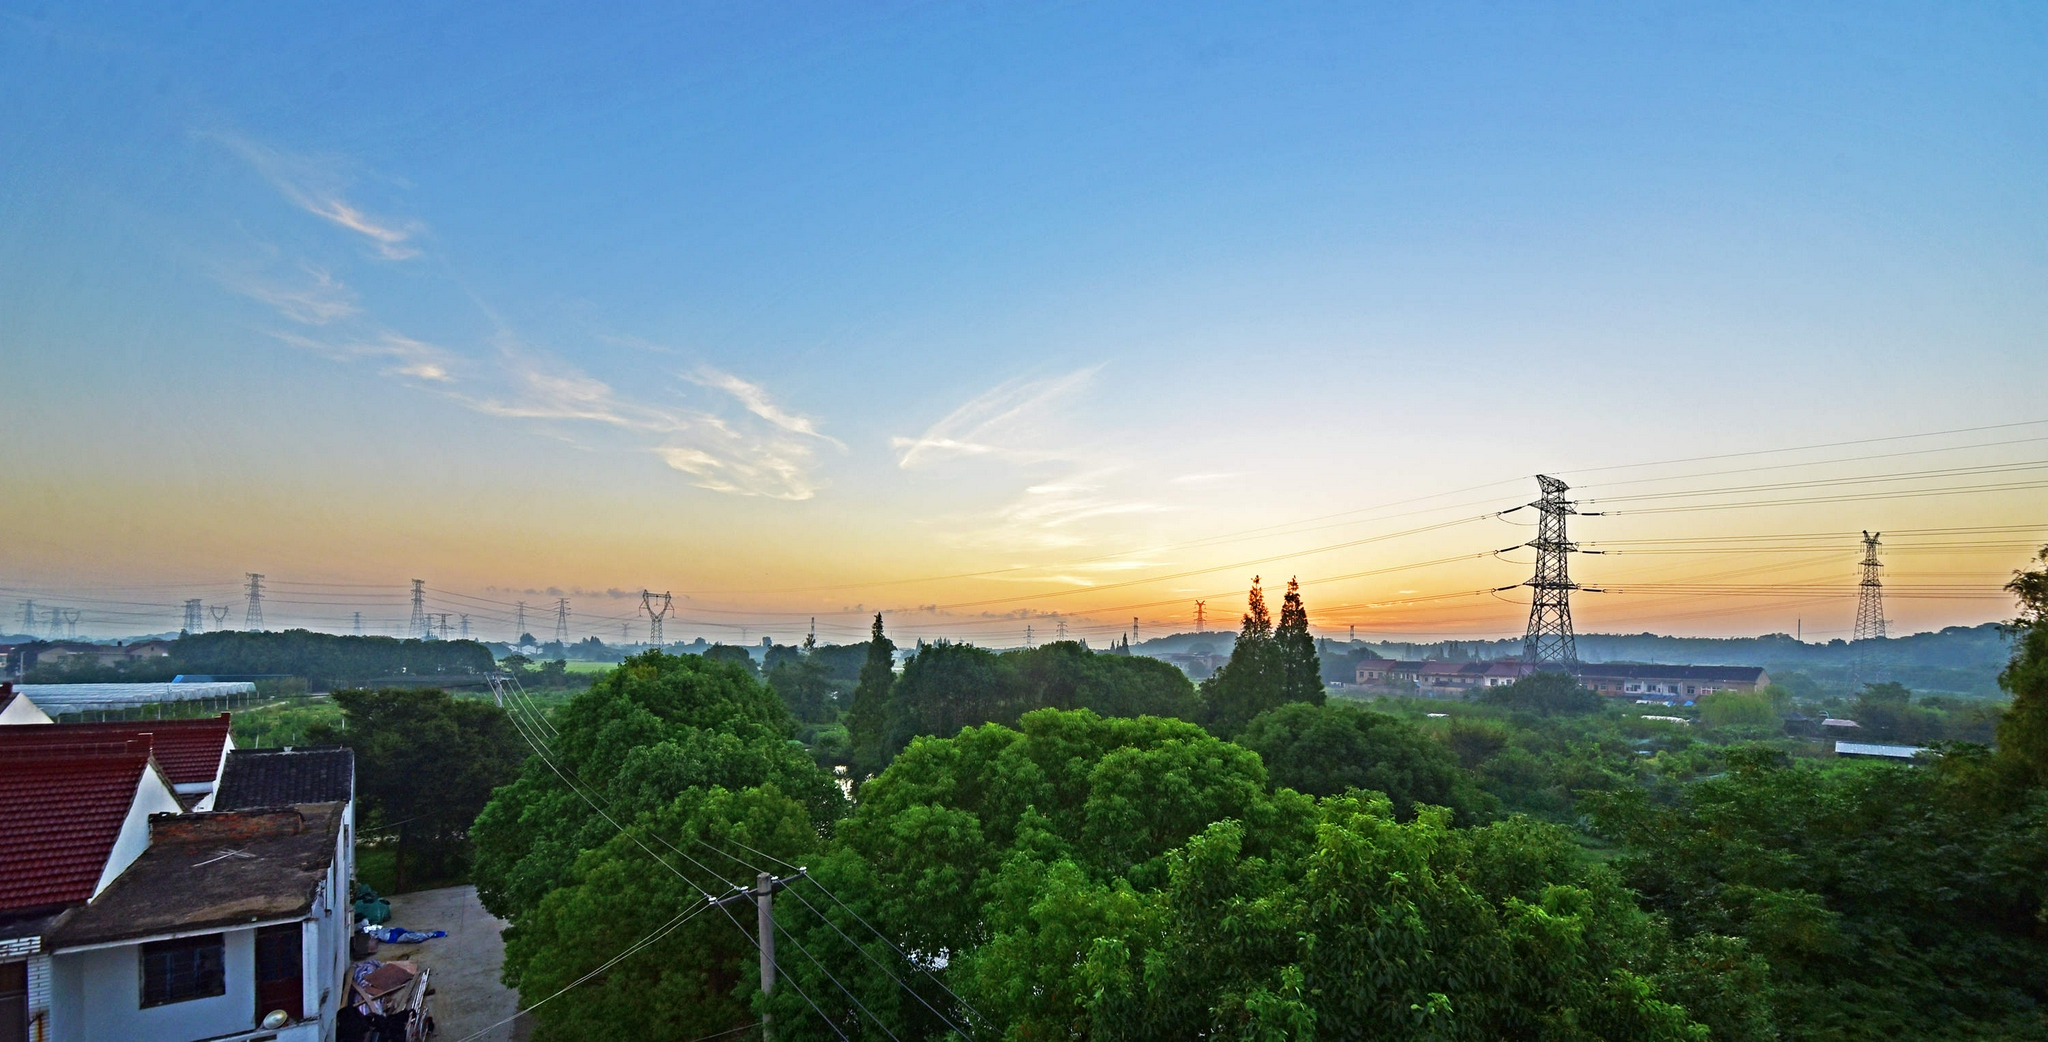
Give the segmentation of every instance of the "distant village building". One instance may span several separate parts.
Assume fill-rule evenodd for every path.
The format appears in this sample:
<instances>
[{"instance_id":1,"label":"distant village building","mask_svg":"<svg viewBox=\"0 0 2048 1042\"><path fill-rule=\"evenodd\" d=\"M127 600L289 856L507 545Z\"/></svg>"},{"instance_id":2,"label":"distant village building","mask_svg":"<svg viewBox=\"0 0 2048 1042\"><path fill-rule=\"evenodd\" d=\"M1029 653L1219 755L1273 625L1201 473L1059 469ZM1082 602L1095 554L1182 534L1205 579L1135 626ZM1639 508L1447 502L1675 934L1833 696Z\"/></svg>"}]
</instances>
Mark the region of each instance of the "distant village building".
<instances>
[{"instance_id":1,"label":"distant village building","mask_svg":"<svg viewBox=\"0 0 2048 1042\"><path fill-rule=\"evenodd\" d=\"M64 668L83 662L104 666L123 666L159 659L167 659L171 653L171 641L149 640L126 643L98 644L86 642L61 642L36 646L23 646L21 672L43 667Z\"/></svg>"}]
</instances>

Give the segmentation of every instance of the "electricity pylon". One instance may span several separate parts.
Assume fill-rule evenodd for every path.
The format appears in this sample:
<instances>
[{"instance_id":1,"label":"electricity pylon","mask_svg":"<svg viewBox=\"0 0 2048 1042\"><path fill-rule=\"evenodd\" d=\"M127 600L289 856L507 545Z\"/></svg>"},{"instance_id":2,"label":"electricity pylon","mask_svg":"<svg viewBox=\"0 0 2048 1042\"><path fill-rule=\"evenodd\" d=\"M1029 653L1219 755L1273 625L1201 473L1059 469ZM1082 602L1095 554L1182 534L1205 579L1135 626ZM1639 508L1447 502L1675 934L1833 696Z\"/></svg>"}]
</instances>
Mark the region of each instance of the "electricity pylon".
<instances>
[{"instance_id":1,"label":"electricity pylon","mask_svg":"<svg viewBox=\"0 0 2048 1042\"><path fill-rule=\"evenodd\" d=\"M259 573L247 573L247 607L245 613L245 629L252 632L263 630L264 620L262 606L262 580L264 576Z\"/></svg>"},{"instance_id":2,"label":"electricity pylon","mask_svg":"<svg viewBox=\"0 0 2048 1042\"><path fill-rule=\"evenodd\" d=\"M657 597L643 588L641 609L650 617L650 645L658 650L664 646L663 633L663 620L672 610L672 598L670 592L665 592Z\"/></svg>"},{"instance_id":3,"label":"electricity pylon","mask_svg":"<svg viewBox=\"0 0 2048 1042\"><path fill-rule=\"evenodd\" d=\"M1573 503L1564 497L1570 486L1558 479L1538 474L1542 497L1529 505L1541 512L1536 538L1525 544L1537 551L1534 574L1525 584L1533 590L1524 648L1524 661L1534 668L1553 664L1566 665L1576 662L1575 640L1570 611L1570 592L1579 587L1569 578L1568 555L1577 548L1567 537L1566 518L1575 512Z\"/></svg>"},{"instance_id":4,"label":"electricity pylon","mask_svg":"<svg viewBox=\"0 0 2048 1042\"><path fill-rule=\"evenodd\" d=\"M1865 530L1863 534L1864 556L1861 565L1858 609L1851 640L1853 651L1849 686L1852 693L1862 689L1864 672L1869 661L1871 640L1882 640L1887 636L1883 609L1880 570L1882 566L1877 557L1881 534Z\"/></svg>"},{"instance_id":5,"label":"electricity pylon","mask_svg":"<svg viewBox=\"0 0 2048 1042\"><path fill-rule=\"evenodd\" d=\"M408 626L408 635L416 639L431 639L432 629L427 615L424 610L424 579L411 579L411 616Z\"/></svg>"}]
</instances>

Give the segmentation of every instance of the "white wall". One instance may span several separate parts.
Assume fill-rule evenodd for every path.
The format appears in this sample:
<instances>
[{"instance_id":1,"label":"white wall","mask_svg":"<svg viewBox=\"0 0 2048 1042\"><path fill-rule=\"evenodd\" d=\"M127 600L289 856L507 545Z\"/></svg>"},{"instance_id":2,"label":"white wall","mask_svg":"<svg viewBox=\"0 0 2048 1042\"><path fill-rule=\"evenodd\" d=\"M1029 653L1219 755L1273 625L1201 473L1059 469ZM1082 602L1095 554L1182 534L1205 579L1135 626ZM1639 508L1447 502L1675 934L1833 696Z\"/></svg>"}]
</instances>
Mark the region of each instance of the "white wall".
<instances>
[{"instance_id":1,"label":"white wall","mask_svg":"<svg viewBox=\"0 0 2048 1042\"><path fill-rule=\"evenodd\" d=\"M52 955L51 1042L185 1042L248 1031L255 1028L254 929L225 930L225 994L141 1009L141 945L122 945Z\"/></svg>"},{"instance_id":2,"label":"white wall","mask_svg":"<svg viewBox=\"0 0 2048 1042\"><path fill-rule=\"evenodd\" d=\"M177 800L172 788L153 766L145 766L130 808L92 896L96 897L147 849L149 841L149 815L155 813L183 813L183 807Z\"/></svg>"},{"instance_id":3,"label":"white wall","mask_svg":"<svg viewBox=\"0 0 2048 1042\"><path fill-rule=\"evenodd\" d=\"M0 725L37 724L48 724L53 722L51 718L24 695L18 692L8 702L4 709L0 709Z\"/></svg>"}]
</instances>

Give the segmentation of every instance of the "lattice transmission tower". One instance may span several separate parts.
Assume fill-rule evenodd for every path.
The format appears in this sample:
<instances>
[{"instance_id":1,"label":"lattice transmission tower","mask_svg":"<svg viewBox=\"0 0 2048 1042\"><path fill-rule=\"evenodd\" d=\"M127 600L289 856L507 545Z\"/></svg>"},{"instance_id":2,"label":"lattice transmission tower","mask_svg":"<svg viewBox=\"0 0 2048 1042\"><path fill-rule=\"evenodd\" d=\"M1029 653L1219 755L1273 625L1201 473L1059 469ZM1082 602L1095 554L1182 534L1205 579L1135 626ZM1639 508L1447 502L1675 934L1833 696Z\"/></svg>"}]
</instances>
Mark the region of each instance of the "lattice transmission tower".
<instances>
[{"instance_id":1,"label":"lattice transmission tower","mask_svg":"<svg viewBox=\"0 0 2048 1042\"><path fill-rule=\"evenodd\" d=\"M1863 534L1864 557L1861 563L1858 610L1852 634L1852 642L1886 638L1886 628L1883 610L1880 571L1882 566L1878 559L1881 533L1873 533L1866 530Z\"/></svg>"},{"instance_id":2,"label":"lattice transmission tower","mask_svg":"<svg viewBox=\"0 0 2048 1042\"><path fill-rule=\"evenodd\" d=\"M187 633L198 633L202 631L203 603L202 599L189 599L184 602L184 615L182 629Z\"/></svg>"},{"instance_id":3,"label":"lattice transmission tower","mask_svg":"<svg viewBox=\"0 0 2048 1042\"><path fill-rule=\"evenodd\" d=\"M1525 636L1524 661L1533 667L1577 662L1575 640L1570 608L1570 593L1579 586L1569 578L1568 556L1577 546L1568 540L1566 518L1575 513L1574 504L1564 497L1570 486L1550 476L1537 475L1542 497L1529 505L1541 512L1536 538L1525 544L1537 551L1534 574L1524 585L1532 589L1532 603Z\"/></svg>"},{"instance_id":4,"label":"lattice transmission tower","mask_svg":"<svg viewBox=\"0 0 2048 1042\"><path fill-rule=\"evenodd\" d=\"M1861 563L1858 609L1851 640L1853 650L1849 685L1852 692L1861 690L1871 654L1870 640L1886 638L1886 628L1883 610L1880 570L1882 566L1877 557L1881 533L1863 532L1864 557Z\"/></svg>"},{"instance_id":5,"label":"lattice transmission tower","mask_svg":"<svg viewBox=\"0 0 2048 1042\"><path fill-rule=\"evenodd\" d=\"M408 636L417 639L429 639L433 636L428 616L424 609L424 579L411 579L411 615L408 626Z\"/></svg>"},{"instance_id":6,"label":"lattice transmission tower","mask_svg":"<svg viewBox=\"0 0 2048 1042\"><path fill-rule=\"evenodd\" d=\"M569 599L559 597L556 608L556 620L555 641L565 647L569 641L569 631L568 620L570 612Z\"/></svg>"},{"instance_id":7,"label":"lattice transmission tower","mask_svg":"<svg viewBox=\"0 0 2048 1042\"><path fill-rule=\"evenodd\" d=\"M213 629L217 631L225 628L225 620L231 612L231 605L211 605L206 608L213 623Z\"/></svg>"},{"instance_id":8,"label":"lattice transmission tower","mask_svg":"<svg viewBox=\"0 0 2048 1042\"><path fill-rule=\"evenodd\" d=\"M262 604L262 581L264 577L261 573L246 573L247 583L247 606L245 612L245 629L249 631L262 631L264 624Z\"/></svg>"},{"instance_id":9,"label":"lattice transmission tower","mask_svg":"<svg viewBox=\"0 0 2048 1042\"><path fill-rule=\"evenodd\" d=\"M651 646L657 649L664 647L663 630L663 621L672 610L672 598L669 591L657 596L643 588L641 609L649 616L649 636Z\"/></svg>"}]
</instances>

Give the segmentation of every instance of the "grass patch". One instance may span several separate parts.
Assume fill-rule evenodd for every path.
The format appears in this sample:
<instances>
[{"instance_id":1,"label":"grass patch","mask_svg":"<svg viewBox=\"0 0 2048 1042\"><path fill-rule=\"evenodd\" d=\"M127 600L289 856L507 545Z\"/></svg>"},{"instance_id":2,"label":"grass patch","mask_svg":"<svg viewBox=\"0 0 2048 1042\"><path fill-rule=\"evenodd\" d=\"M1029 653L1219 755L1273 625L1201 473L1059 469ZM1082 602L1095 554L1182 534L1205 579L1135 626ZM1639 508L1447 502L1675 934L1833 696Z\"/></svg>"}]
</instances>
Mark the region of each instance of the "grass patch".
<instances>
[{"instance_id":1,"label":"grass patch","mask_svg":"<svg viewBox=\"0 0 2048 1042\"><path fill-rule=\"evenodd\" d=\"M469 884L471 880L466 865L461 871L443 876L421 876L416 866L410 866L404 890L398 889L396 845L388 843L367 843L358 845L356 856L356 878L383 896Z\"/></svg>"},{"instance_id":2,"label":"grass patch","mask_svg":"<svg viewBox=\"0 0 2048 1042\"><path fill-rule=\"evenodd\" d=\"M231 732L236 748L274 748L289 745L300 746L309 744L308 733L313 726L324 725L338 728L342 720L341 708L323 695L310 698L290 700L233 712Z\"/></svg>"}]
</instances>

